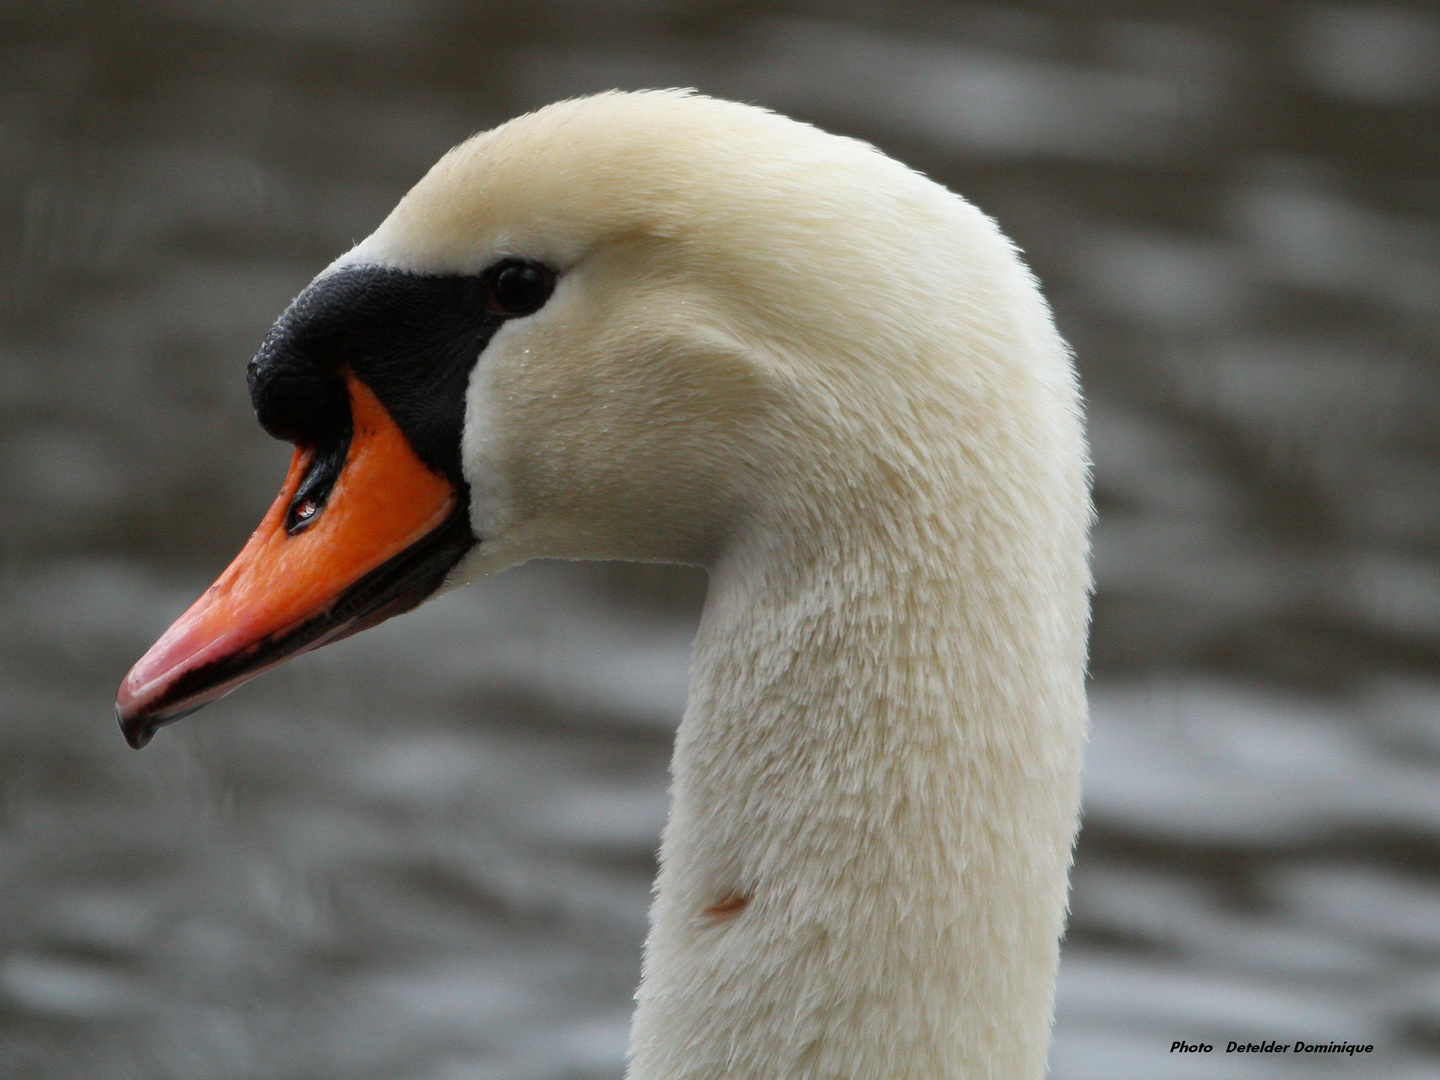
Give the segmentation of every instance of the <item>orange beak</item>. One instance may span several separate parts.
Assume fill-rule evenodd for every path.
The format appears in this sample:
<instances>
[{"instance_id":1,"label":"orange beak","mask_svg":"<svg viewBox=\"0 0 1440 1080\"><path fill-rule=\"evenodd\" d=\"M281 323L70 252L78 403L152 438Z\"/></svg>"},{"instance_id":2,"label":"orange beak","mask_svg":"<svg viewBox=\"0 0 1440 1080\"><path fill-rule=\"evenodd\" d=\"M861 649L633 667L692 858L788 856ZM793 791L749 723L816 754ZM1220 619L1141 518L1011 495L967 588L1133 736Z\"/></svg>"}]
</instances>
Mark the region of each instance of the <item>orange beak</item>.
<instances>
[{"instance_id":1,"label":"orange beak","mask_svg":"<svg viewBox=\"0 0 1440 1080\"><path fill-rule=\"evenodd\" d=\"M117 718L128 742L136 749L146 744L160 726L183 717L285 659L350 635L418 605L434 590L474 542L468 523L468 501L449 481L422 463L375 395L352 375L347 377L353 433L339 474L325 503L291 504L315 461L311 451L297 449L281 492L239 555L214 584L168 630L128 673L117 695Z\"/></svg>"}]
</instances>

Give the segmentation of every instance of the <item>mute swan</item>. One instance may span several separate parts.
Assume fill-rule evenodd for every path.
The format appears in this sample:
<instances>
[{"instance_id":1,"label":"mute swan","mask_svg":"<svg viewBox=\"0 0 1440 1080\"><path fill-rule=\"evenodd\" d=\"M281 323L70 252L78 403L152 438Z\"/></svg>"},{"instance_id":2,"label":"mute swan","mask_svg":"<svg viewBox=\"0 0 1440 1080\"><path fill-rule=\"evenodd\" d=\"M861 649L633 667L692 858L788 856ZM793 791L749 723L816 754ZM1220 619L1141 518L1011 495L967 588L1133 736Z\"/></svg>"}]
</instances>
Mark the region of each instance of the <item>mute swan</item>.
<instances>
[{"instance_id":1,"label":"mute swan","mask_svg":"<svg viewBox=\"0 0 1440 1080\"><path fill-rule=\"evenodd\" d=\"M131 745L274 664L413 607L432 593L538 556L675 561L707 566L711 584L694 648L690 697L674 746L672 798L631 1040L631 1078L1039 1078L1044 1071L1086 716L1083 676L1088 605L1088 477L1077 390L1068 354L1032 277L994 223L960 198L868 146L758 109L681 92L645 92L562 102L479 135L445 155L372 234L322 272L279 319L248 370L259 422L297 448L280 495L236 561L127 675L116 710Z\"/></svg>"}]
</instances>

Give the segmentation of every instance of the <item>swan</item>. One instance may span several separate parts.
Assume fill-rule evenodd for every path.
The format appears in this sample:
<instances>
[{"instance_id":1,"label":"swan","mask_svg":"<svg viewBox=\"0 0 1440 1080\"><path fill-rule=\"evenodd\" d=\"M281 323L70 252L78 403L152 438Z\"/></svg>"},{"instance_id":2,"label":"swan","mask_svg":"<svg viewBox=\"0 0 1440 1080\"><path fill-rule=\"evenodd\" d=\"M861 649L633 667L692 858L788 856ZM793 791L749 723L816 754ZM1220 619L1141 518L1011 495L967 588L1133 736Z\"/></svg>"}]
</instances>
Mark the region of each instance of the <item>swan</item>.
<instances>
[{"instance_id":1,"label":"swan","mask_svg":"<svg viewBox=\"0 0 1440 1080\"><path fill-rule=\"evenodd\" d=\"M536 557L670 561L705 566L711 582L693 649L689 700L674 743L671 796L628 1055L631 1080L1037 1078L1044 1075L1085 735L1090 493L1080 401L1069 353L1033 278L995 223L961 198L869 146L760 109L676 90L609 94L557 103L478 135L444 155L370 235L324 270L278 319L247 371L259 423L296 448L280 494L234 563L129 672L117 696L117 717L131 745L285 658L364 629L437 593Z\"/></svg>"}]
</instances>

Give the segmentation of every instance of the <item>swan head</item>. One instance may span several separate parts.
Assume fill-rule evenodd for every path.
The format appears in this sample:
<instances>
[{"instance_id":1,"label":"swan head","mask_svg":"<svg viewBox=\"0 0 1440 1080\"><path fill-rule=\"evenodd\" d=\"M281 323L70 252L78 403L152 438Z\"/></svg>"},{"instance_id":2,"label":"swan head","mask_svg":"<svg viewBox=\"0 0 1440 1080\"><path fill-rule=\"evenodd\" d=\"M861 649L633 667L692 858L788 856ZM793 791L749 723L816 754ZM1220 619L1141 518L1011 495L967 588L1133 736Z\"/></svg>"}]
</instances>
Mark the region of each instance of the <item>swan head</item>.
<instances>
[{"instance_id":1,"label":"swan head","mask_svg":"<svg viewBox=\"0 0 1440 1080\"><path fill-rule=\"evenodd\" d=\"M564 101L477 136L444 156L371 235L324 270L279 319L248 369L252 397L261 425L296 448L282 492L237 560L133 668L120 688L116 713L132 746L283 659L372 626L444 589L534 557L678 561L709 566L769 528L803 532L816 516L872 513L875 491L906 486L906 470L936 449L955 458L955 435L996 409L1037 379L1065 401L1074 397L1068 369L997 365L994 357L1054 333L1033 285L993 223L960 199L870 147L758 109L680 92L649 92Z\"/></svg>"}]
</instances>

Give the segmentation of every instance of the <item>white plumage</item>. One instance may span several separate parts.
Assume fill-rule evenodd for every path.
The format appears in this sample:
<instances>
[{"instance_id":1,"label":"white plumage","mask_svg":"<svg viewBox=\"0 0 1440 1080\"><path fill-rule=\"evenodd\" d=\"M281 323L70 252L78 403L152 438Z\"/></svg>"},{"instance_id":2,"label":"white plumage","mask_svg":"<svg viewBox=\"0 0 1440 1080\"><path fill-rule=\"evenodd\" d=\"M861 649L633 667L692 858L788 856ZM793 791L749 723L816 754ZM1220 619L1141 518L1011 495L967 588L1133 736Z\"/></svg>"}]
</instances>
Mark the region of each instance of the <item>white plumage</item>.
<instances>
[{"instance_id":1,"label":"white plumage","mask_svg":"<svg viewBox=\"0 0 1440 1080\"><path fill-rule=\"evenodd\" d=\"M1089 488L1078 393L1070 361L1034 280L993 222L960 198L868 146L750 107L674 91L565 101L478 136L446 155L376 231L330 268L380 265L430 274L477 273L509 256L547 264L560 273L553 297L535 314L507 322L485 348L469 382L462 448L477 546L452 578L453 585L538 556L681 561L708 567L711 586L694 651L691 692L674 751L673 791L632 1038L632 1080L1040 1078L1044 1071L1086 719L1084 684Z\"/></svg>"}]
</instances>

